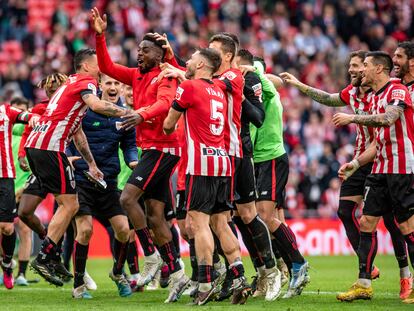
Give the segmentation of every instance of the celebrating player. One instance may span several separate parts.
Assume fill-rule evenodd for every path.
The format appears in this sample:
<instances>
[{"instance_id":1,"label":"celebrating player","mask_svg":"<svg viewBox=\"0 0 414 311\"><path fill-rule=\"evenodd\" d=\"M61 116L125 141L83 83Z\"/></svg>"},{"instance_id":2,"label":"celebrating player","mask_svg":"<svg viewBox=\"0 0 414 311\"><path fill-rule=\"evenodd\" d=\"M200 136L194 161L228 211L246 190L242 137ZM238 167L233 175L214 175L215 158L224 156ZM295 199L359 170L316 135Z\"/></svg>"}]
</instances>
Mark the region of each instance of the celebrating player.
<instances>
[{"instance_id":1,"label":"celebrating player","mask_svg":"<svg viewBox=\"0 0 414 311\"><path fill-rule=\"evenodd\" d=\"M371 115L350 115L338 112L333 119L334 125L341 126L352 123L375 127L375 139L367 150L351 162L340 168L340 177L346 177L360 167L374 159L371 173L367 178L365 184L363 216L360 221L360 239L358 251L359 263L359 277L356 283L346 292L340 294L336 297L342 301L352 301L358 299L371 299L373 294L371 283L371 271L377 248L377 239L376 228L381 216L392 210L406 241L410 258L414 258L414 228L413 223L414 191L411 186L414 178L414 138L413 133L414 127L412 102L407 88L398 82L391 82L389 76L393 65L390 56L386 53L377 51L367 53L364 63L364 68L361 86L371 87L375 93L371 100ZM407 298L411 304L414 300Z\"/></svg>"}]
</instances>

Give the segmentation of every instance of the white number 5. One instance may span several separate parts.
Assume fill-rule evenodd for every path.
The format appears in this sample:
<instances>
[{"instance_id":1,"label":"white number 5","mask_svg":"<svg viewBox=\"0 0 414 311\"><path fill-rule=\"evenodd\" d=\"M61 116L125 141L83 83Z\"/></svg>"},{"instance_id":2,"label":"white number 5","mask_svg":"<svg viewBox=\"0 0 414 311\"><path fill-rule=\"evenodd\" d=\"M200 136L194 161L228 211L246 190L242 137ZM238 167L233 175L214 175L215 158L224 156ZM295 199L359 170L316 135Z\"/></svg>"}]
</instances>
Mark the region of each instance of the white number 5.
<instances>
[{"instance_id":1,"label":"white number 5","mask_svg":"<svg viewBox=\"0 0 414 311\"><path fill-rule=\"evenodd\" d=\"M223 108L223 103L219 101L212 99L210 103L211 103L211 120L218 122L218 124L210 124L210 129L213 134L217 136L221 135L223 131L224 127L224 116L222 112Z\"/></svg>"}]
</instances>

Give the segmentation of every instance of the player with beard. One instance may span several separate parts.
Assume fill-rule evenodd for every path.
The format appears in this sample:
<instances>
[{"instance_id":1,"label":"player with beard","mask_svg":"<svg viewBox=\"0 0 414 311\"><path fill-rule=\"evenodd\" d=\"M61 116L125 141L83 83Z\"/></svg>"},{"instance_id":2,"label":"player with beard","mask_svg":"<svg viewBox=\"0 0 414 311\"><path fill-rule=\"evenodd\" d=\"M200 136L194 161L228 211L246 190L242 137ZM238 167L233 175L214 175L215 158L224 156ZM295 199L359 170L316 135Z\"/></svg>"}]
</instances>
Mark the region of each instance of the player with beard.
<instances>
[{"instance_id":1,"label":"player with beard","mask_svg":"<svg viewBox=\"0 0 414 311\"><path fill-rule=\"evenodd\" d=\"M351 115L343 113L334 114L333 123L337 126L342 126L352 123L375 127L375 139L367 150L349 163L343 165L339 171L340 178L346 178L352 174L362 165L374 160L371 173L367 176L365 184L363 216L360 221L360 241L357 253L359 258L359 278L347 292L338 294L337 299L343 301L352 301L358 299L371 299L373 294L371 283L371 276L372 266L377 250L377 242L376 227L381 217L392 210L407 244L411 261L414 257L414 191L412 187L414 175L414 133L413 108L410 95L407 88L399 82L391 81L389 76L393 66L391 58L388 54L378 51L367 53L364 63L364 68L361 86L371 87L375 93L371 98L370 115ZM407 298L403 302L414 303L414 299Z\"/></svg>"},{"instance_id":2,"label":"player with beard","mask_svg":"<svg viewBox=\"0 0 414 311\"><path fill-rule=\"evenodd\" d=\"M214 73L219 69L221 62L220 54L210 48L200 50L193 54L187 65L186 78L191 80L183 82L177 90L176 98L164 123L164 132L172 133L180 117L184 112L186 126L188 161L187 159L186 203L190 225L195 239L195 245L198 264L198 279L199 285L197 298L195 302L200 305L207 303L216 290L216 286L213 274L213 260L214 242L209 222L220 241L234 275L232 304L245 303L249 293L249 287L244 276L244 270L237 241L233 240L232 232L228 226L226 217L220 219L216 216L222 214L222 206L226 205L229 189L228 185L231 169L230 162L225 149L224 135L225 129L225 120L227 116L227 106L224 93L212 78ZM224 219L224 223L220 220Z\"/></svg>"},{"instance_id":3,"label":"player with beard","mask_svg":"<svg viewBox=\"0 0 414 311\"><path fill-rule=\"evenodd\" d=\"M137 282L139 286L146 285L152 280L162 264L160 257L155 248L146 222L146 218L138 202L139 198L144 197L148 217L162 260L168 265L170 273L170 283L169 294L165 302L175 302L190 283L181 266L178 254L172 239L170 228L165 218L164 213L165 206L171 196L170 191L170 178L181 154L180 142L178 140L177 134L165 135L162 128L163 123L175 94L177 83L177 79L157 79L161 71L159 66L164 56L164 51L160 42L151 34L144 35L143 40L139 43L137 56L138 68L130 68L113 63L108 53L104 33L107 27L106 15L101 18L96 7L91 12L92 24L96 34L96 44L99 66L102 72L124 83L133 87L134 108L138 111L133 118L126 118L121 127L128 129L137 126L138 137L142 140L138 141L143 150L142 157L130 177L121 194L121 205L126 211L137 233L145 254L145 261L141 280Z\"/></svg>"},{"instance_id":4,"label":"player with beard","mask_svg":"<svg viewBox=\"0 0 414 311\"><path fill-rule=\"evenodd\" d=\"M341 107L350 106L356 115L368 115L372 97L374 94L369 86L361 86L362 76L364 67L363 63L366 53L365 51L355 51L350 54L349 67L348 72L351 78L351 83L339 93L334 94L330 94L318 89L313 88L299 81L292 75L288 73L284 73L280 74L284 81L297 88L314 100L328 107ZM348 238L355 252L358 251L360 236L360 227L355 214L363 198L365 180L370 173L374 162L370 162L365 165L360 167L352 176L342 182L338 212L338 216L341 220L343 224ZM405 242L400 230L395 222L393 213L391 212L383 216L385 225L391 236L395 254L400 270L400 294L401 300L405 298L411 293L412 279L409 269ZM360 156L370 145L374 139L374 129L360 124L357 124L357 134L354 152L354 158ZM372 279L379 278L379 270L374 266L372 273Z\"/></svg>"}]
</instances>

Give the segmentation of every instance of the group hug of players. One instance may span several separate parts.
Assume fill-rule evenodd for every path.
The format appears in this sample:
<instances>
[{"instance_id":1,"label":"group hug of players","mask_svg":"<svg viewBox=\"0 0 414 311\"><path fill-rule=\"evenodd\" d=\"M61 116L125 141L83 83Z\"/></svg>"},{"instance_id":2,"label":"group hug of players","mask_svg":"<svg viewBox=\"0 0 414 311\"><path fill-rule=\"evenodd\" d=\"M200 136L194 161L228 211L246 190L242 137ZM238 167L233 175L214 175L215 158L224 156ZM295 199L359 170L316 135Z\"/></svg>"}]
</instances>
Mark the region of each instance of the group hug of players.
<instances>
[{"instance_id":1,"label":"group hug of players","mask_svg":"<svg viewBox=\"0 0 414 311\"><path fill-rule=\"evenodd\" d=\"M339 173L343 181L338 214L343 223L350 241L359 258L359 278L348 292L339 294L337 298L343 301L372 298L371 279L379 277L379 270L373 264L377 248L376 227L382 215L392 237L401 277L400 299L408 303L414 302L408 259L414 260L414 205L413 174L414 170L412 84L414 84L414 45L408 42L400 44L393 58L382 52L355 52L350 55L349 72L352 83L338 94L329 94L301 83L289 73L280 74L283 80L273 75L266 75L263 61L255 61L252 54L240 48L237 37L226 32L211 36L208 48L200 48L184 65L175 56L165 36L153 33L146 34L138 46L137 68L130 68L113 63L106 47L106 18L94 8L91 12L92 25L96 33L96 50L87 49L77 52L74 59L75 74L68 77L54 74L49 82L50 100L36 111L24 112L6 105L0 106L0 123L5 129L2 143L10 144L10 129L15 122L28 123L23 149L32 173L21 199L18 213L21 219L43 239L42 249L30 264L32 269L50 283L63 286L62 278L74 277L73 298L92 298L84 278L93 217L113 228L112 248L114 263L108 276L116 283L120 297L130 296L133 290L148 285L162 268L168 275L169 292L165 303L177 301L186 290L193 296L195 305L230 298L233 304L244 304L250 295L272 301L280 297L282 285L289 283L284 299L299 295L310 280L308 263L299 251L294 234L283 221L284 192L289 170L287 154L283 146L282 106L276 89L283 81L294 86L318 102L331 107L350 106L356 114L337 113L333 119L334 125L358 124L354 159L341 167ZM12 259L16 237L13 224L15 216L13 155L2 152L0 192L7 194L0 204L0 220L3 278L6 288L13 288ZM144 253L144 267L133 281L127 279L124 267L137 235ZM73 276L60 262L62 236L73 221L75 229ZM182 237L190 244L192 278L186 276L180 255L176 232L170 223L173 205ZM55 195L57 208L46 231L34 213L36 207L49 192ZM241 234L257 273L254 283L249 284L245 276L235 224ZM102 90L105 83L131 86L132 96L126 96L132 109L126 109L119 100L120 92L110 88L98 96L99 77ZM123 150L124 162L133 170L120 194L117 179L120 172L118 148ZM177 171L176 202L172 198L171 176ZM358 222L354 213L363 200L363 216ZM393 63L397 79L390 79ZM137 146L143 150L138 162ZM221 263L219 254L224 258L225 266Z\"/></svg>"}]
</instances>

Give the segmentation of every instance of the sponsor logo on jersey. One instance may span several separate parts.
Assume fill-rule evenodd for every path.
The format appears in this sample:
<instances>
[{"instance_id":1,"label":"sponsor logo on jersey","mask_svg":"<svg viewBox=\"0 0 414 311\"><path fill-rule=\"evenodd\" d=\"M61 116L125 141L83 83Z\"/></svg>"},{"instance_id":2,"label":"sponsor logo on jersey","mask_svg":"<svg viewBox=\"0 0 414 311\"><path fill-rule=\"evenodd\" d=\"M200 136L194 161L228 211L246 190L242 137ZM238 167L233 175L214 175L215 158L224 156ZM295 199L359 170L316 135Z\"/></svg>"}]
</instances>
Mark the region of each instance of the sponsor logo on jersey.
<instances>
[{"instance_id":1,"label":"sponsor logo on jersey","mask_svg":"<svg viewBox=\"0 0 414 311\"><path fill-rule=\"evenodd\" d=\"M139 176L138 177L137 175L136 180L141 181L143 180L143 177Z\"/></svg>"},{"instance_id":2,"label":"sponsor logo on jersey","mask_svg":"<svg viewBox=\"0 0 414 311\"><path fill-rule=\"evenodd\" d=\"M31 130L34 132L46 132L49 127L49 124L37 124L39 125L35 125L35 127Z\"/></svg>"},{"instance_id":3,"label":"sponsor logo on jersey","mask_svg":"<svg viewBox=\"0 0 414 311\"><path fill-rule=\"evenodd\" d=\"M98 121L94 121L96 122L93 122L92 126L96 127L100 126L100 122Z\"/></svg>"},{"instance_id":4,"label":"sponsor logo on jersey","mask_svg":"<svg viewBox=\"0 0 414 311\"><path fill-rule=\"evenodd\" d=\"M399 89L395 89L397 90L392 90L391 97L392 100L399 100L404 101L406 94L405 90Z\"/></svg>"},{"instance_id":5,"label":"sponsor logo on jersey","mask_svg":"<svg viewBox=\"0 0 414 311\"><path fill-rule=\"evenodd\" d=\"M227 156L227 154L225 150L221 149L219 149L211 147L204 147L206 148L202 148L202 152L204 156L216 156L214 155L221 156Z\"/></svg>"},{"instance_id":6,"label":"sponsor logo on jersey","mask_svg":"<svg viewBox=\"0 0 414 311\"><path fill-rule=\"evenodd\" d=\"M180 100L184 91L184 89L180 87L178 87L176 91L176 95L175 98L176 100Z\"/></svg>"}]
</instances>

